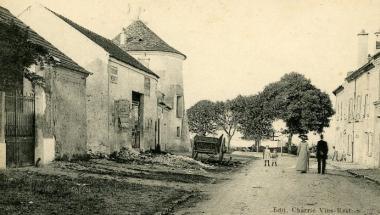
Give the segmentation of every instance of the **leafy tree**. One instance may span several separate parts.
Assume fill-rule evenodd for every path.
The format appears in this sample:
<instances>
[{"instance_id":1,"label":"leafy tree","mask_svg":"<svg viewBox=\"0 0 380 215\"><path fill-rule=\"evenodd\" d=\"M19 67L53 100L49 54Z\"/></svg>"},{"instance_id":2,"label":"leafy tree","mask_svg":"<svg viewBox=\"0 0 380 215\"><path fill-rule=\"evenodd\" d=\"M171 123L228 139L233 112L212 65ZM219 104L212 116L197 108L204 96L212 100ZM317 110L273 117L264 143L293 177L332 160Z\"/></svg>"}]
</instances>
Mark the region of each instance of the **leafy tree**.
<instances>
[{"instance_id":1,"label":"leafy tree","mask_svg":"<svg viewBox=\"0 0 380 215\"><path fill-rule=\"evenodd\" d=\"M238 130L242 133L244 138L249 139L253 139L258 150L261 140L269 136L273 131L272 124L273 118L269 110L265 108L269 105L267 105L267 101L263 93L259 93L252 96L244 97L239 95L235 100L235 110L238 114L238 119L239 125Z\"/></svg>"},{"instance_id":2,"label":"leafy tree","mask_svg":"<svg viewBox=\"0 0 380 215\"><path fill-rule=\"evenodd\" d=\"M187 110L188 122L190 131L199 135L205 136L208 134L214 134L218 130L218 126L216 122L217 121L217 117L215 109L215 105L216 104L211 101L207 100L201 100Z\"/></svg>"},{"instance_id":3,"label":"leafy tree","mask_svg":"<svg viewBox=\"0 0 380 215\"><path fill-rule=\"evenodd\" d=\"M227 100L226 102L220 101L215 103L216 123L220 129L221 129L226 133L227 137L227 149L229 152L230 148L230 142L236 131L238 126L238 114L234 109L237 104L235 100Z\"/></svg>"},{"instance_id":4,"label":"leafy tree","mask_svg":"<svg viewBox=\"0 0 380 215\"><path fill-rule=\"evenodd\" d=\"M24 28L14 23L14 21L1 20L0 23L0 84L0 90L22 89L23 77L29 78L34 80L36 78L28 69L31 65L49 63L47 50L42 46L32 43L29 39L29 33L28 28Z\"/></svg>"},{"instance_id":5,"label":"leafy tree","mask_svg":"<svg viewBox=\"0 0 380 215\"><path fill-rule=\"evenodd\" d=\"M289 135L288 144L291 145L292 136L295 134L305 134L311 131L315 131L319 133L323 132L324 128L329 126L330 118L334 113L329 95L312 85L310 80L305 78L303 75L294 72L285 75L278 81L267 86L264 90L263 94L267 97L270 102L267 103L266 109L270 110L274 118L281 119L285 121L287 127L287 131Z\"/></svg>"}]
</instances>

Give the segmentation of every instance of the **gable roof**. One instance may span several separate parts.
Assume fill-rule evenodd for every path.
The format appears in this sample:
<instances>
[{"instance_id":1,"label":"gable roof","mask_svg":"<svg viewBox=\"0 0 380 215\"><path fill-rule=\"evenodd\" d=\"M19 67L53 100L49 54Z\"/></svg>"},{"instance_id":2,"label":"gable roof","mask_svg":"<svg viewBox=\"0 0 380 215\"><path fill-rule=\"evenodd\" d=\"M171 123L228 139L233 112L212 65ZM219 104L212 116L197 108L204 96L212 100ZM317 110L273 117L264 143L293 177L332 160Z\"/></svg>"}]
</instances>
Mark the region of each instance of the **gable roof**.
<instances>
[{"instance_id":1,"label":"gable roof","mask_svg":"<svg viewBox=\"0 0 380 215\"><path fill-rule=\"evenodd\" d=\"M59 66L69 69L87 74L91 74L90 73L80 66L70 58L60 51L54 46L43 38L17 18L13 15L11 14L9 10L0 6L0 22L3 22L8 23L12 21L18 26L25 29L28 29L29 34L29 38L32 43L39 45L47 49L48 53L59 60L59 64L56 65Z\"/></svg>"},{"instance_id":2,"label":"gable roof","mask_svg":"<svg viewBox=\"0 0 380 215\"><path fill-rule=\"evenodd\" d=\"M159 78L159 76L146 67L134 58L119 47L110 40L102 36L83 27L69 19L45 7L45 8L64 21L78 31L84 35L92 41L101 47L113 57L117 59L148 74L155 76L157 78Z\"/></svg>"},{"instance_id":3,"label":"gable roof","mask_svg":"<svg viewBox=\"0 0 380 215\"><path fill-rule=\"evenodd\" d=\"M136 20L126 28L123 30L126 35L125 45L122 46L123 49L127 51L158 51L174 53L181 55L186 58L186 56L182 53L170 46L150 29L140 20ZM120 34L114 38L114 41L120 44Z\"/></svg>"}]
</instances>

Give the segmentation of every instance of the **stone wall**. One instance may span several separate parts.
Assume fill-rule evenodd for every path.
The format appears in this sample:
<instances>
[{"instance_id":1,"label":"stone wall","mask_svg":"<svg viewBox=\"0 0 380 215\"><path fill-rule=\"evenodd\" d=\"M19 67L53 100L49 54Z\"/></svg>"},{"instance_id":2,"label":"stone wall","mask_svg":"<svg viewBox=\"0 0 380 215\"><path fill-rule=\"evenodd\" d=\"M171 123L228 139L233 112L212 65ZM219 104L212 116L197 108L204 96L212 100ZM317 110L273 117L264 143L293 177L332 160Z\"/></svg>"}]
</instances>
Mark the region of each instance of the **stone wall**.
<instances>
[{"instance_id":1,"label":"stone wall","mask_svg":"<svg viewBox=\"0 0 380 215\"><path fill-rule=\"evenodd\" d=\"M86 116L86 74L85 74L59 67L47 68L43 70L38 70L37 73L45 78L45 87L34 85L35 97L36 129L36 138L35 161L40 160L40 164L45 164L55 159L70 159L83 156L86 154L87 135L86 131L87 127ZM30 85L25 83L26 89Z\"/></svg>"},{"instance_id":2,"label":"stone wall","mask_svg":"<svg viewBox=\"0 0 380 215\"><path fill-rule=\"evenodd\" d=\"M101 153L110 154L110 149L108 139L109 138L108 134L108 114L109 110L108 105L109 100L108 97L109 91L108 87L108 83L107 68L108 62L100 59L96 57L93 62L86 66L87 70L92 72L93 74L88 77L87 82L87 87L86 91L87 99L87 128L88 150L90 150L94 153Z\"/></svg>"},{"instance_id":3,"label":"stone wall","mask_svg":"<svg viewBox=\"0 0 380 215\"><path fill-rule=\"evenodd\" d=\"M110 59L109 64L110 76L115 76L110 79L109 89L110 94L109 101L109 123L110 127L109 131L110 143L110 152L117 151L122 147L132 148L132 128L133 120L130 112L132 101L132 91L141 94L142 98L140 102L142 106L142 121L140 127L141 134L140 149L144 151L145 150L154 149L155 145L155 131L154 126L157 121L157 98L156 94L157 86L157 79L151 76L145 74L138 70L115 59ZM121 113L126 116L120 117L120 112L116 105L119 101L127 103L129 107L127 107L126 113ZM124 125L119 125L120 121L126 124Z\"/></svg>"},{"instance_id":4,"label":"stone wall","mask_svg":"<svg viewBox=\"0 0 380 215\"><path fill-rule=\"evenodd\" d=\"M169 151L187 151L191 148L187 123L184 119L185 114L184 105L184 100L183 81L182 66L184 58L183 56L171 53L142 51L130 51L129 53L141 62L149 62L148 67L154 72L160 76L158 84L158 90L164 94L165 94L165 103L171 107L171 110L167 110L162 113L160 142L162 150ZM177 96L181 96L180 107L182 114L177 115Z\"/></svg>"},{"instance_id":5,"label":"stone wall","mask_svg":"<svg viewBox=\"0 0 380 215\"><path fill-rule=\"evenodd\" d=\"M62 157L66 156L68 157L85 155L87 151L87 133L86 110L86 75L62 68L57 68L52 78L53 82L51 90L52 115L53 127L54 132L53 132L56 143L56 157Z\"/></svg>"}]
</instances>

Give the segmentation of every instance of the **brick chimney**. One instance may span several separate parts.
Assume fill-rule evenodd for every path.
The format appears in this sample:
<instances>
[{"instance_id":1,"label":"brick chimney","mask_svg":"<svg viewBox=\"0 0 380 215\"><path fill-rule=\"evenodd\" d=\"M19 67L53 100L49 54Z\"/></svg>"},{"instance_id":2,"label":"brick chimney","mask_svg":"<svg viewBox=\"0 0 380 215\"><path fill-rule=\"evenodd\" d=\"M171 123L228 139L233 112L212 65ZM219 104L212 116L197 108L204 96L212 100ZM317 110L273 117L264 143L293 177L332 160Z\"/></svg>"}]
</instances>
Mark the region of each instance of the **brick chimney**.
<instances>
[{"instance_id":1,"label":"brick chimney","mask_svg":"<svg viewBox=\"0 0 380 215\"><path fill-rule=\"evenodd\" d=\"M364 65L364 64L368 62L368 33L366 33L364 29L359 33L357 34L358 38L358 67L360 67Z\"/></svg>"},{"instance_id":2,"label":"brick chimney","mask_svg":"<svg viewBox=\"0 0 380 215\"><path fill-rule=\"evenodd\" d=\"M375 54L380 52L380 28L375 34L376 38L375 47L375 51L374 55Z\"/></svg>"},{"instance_id":3,"label":"brick chimney","mask_svg":"<svg viewBox=\"0 0 380 215\"><path fill-rule=\"evenodd\" d=\"M126 38L125 29L123 28L121 33L120 34L120 45L123 46L124 46L126 42Z\"/></svg>"}]
</instances>

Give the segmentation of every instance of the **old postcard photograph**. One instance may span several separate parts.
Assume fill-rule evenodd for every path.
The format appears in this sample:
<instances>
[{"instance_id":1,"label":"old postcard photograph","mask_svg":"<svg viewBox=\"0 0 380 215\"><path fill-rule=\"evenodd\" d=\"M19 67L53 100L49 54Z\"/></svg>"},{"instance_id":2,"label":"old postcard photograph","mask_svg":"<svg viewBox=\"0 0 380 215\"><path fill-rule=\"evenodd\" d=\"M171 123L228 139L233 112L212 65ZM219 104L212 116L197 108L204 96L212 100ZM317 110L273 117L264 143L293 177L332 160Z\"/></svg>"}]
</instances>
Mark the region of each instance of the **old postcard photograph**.
<instances>
[{"instance_id":1,"label":"old postcard photograph","mask_svg":"<svg viewBox=\"0 0 380 215\"><path fill-rule=\"evenodd\" d=\"M380 1L372 0L103 0L0 0L0 215L122 215L126 214L231 215L380 215Z\"/></svg>"}]
</instances>

